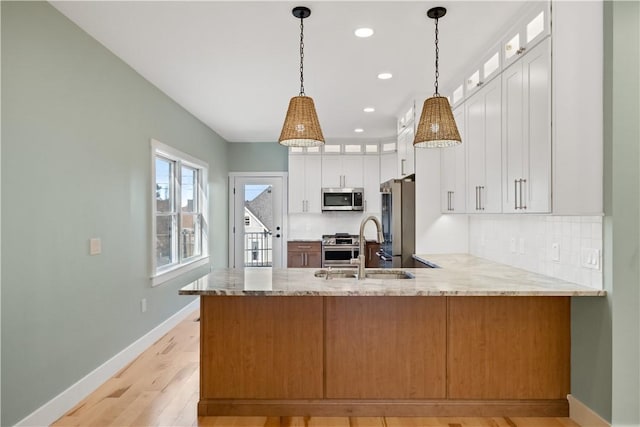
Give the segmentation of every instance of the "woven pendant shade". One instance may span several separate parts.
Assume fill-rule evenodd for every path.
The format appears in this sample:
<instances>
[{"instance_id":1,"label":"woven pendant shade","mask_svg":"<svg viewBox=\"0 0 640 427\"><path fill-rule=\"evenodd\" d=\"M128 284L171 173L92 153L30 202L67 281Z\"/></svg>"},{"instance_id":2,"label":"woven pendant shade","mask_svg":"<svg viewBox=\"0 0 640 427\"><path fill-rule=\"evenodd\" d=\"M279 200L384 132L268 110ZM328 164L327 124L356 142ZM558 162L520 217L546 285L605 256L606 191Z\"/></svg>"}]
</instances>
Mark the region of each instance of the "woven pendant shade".
<instances>
[{"instance_id":1,"label":"woven pendant shade","mask_svg":"<svg viewBox=\"0 0 640 427\"><path fill-rule=\"evenodd\" d=\"M426 148L436 148L453 146L461 143L461 138L459 133L447 98L437 95L425 100L422 112L413 143L415 147Z\"/></svg>"},{"instance_id":2,"label":"woven pendant shade","mask_svg":"<svg viewBox=\"0 0 640 427\"><path fill-rule=\"evenodd\" d=\"M279 140L280 145L301 147L318 146L324 144L324 138L320 126L314 104L313 99L307 96L298 96L291 98L284 123Z\"/></svg>"}]
</instances>

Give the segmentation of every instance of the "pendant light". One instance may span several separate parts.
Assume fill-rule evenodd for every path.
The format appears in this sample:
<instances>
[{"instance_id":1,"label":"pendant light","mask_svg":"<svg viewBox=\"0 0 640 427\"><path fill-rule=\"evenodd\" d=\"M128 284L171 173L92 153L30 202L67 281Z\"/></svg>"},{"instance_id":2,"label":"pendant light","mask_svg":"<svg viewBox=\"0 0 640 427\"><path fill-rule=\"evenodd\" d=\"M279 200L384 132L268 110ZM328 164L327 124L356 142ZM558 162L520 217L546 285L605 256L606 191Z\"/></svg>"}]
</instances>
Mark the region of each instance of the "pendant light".
<instances>
[{"instance_id":1,"label":"pendant light","mask_svg":"<svg viewBox=\"0 0 640 427\"><path fill-rule=\"evenodd\" d=\"M304 55L304 19L310 16L311 12L309 8L300 6L294 8L292 11L293 16L300 19L300 91L299 95L291 98L279 140L280 145L300 147L318 146L324 144L324 138L319 123L313 100L312 98L305 95L304 88L303 63Z\"/></svg>"},{"instance_id":2,"label":"pendant light","mask_svg":"<svg viewBox=\"0 0 640 427\"><path fill-rule=\"evenodd\" d=\"M449 102L447 98L440 96L438 91L439 65L438 28L438 20L446 14L446 9L443 7L435 7L428 10L427 16L435 20L435 92L433 96L425 100L422 112L413 143L415 147L425 148L430 148L447 147L461 144L461 138L457 128Z\"/></svg>"}]
</instances>

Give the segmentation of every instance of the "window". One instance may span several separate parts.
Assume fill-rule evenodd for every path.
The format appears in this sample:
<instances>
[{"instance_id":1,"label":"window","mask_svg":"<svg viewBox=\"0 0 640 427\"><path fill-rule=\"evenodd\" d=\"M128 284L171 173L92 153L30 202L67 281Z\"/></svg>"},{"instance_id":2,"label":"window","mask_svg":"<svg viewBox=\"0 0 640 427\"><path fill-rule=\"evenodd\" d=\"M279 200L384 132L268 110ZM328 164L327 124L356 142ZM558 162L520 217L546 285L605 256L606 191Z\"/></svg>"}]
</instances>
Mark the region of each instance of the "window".
<instances>
[{"instance_id":1,"label":"window","mask_svg":"<svg viewBox=\"0 0 640 427\"><path fill-rule=\"evenodd\" d=\"M207 263L207 219L205 213L207 205L207 164L157 141L152 140L153 220L153 265L152 282L154 286L191 269Z\"/></svg>"}]
</instances>

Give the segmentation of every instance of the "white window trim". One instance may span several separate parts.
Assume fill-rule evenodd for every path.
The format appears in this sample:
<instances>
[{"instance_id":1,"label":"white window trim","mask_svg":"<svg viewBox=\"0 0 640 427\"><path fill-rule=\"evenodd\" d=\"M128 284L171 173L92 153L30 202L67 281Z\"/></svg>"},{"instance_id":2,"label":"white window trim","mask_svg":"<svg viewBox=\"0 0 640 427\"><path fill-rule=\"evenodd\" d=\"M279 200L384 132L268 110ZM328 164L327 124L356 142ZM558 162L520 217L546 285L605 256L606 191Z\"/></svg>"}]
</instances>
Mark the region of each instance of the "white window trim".
<instances>
[{"instance_id":1,"label":"white window trim","mask_svg":"<svg viewBox=\"0 0 640 427\"><path fill-rule=\"evenodd\" d=\"M151 255L151 286L155 287L179 276L209 263L208 242L209 227L208 226L208 203L209 199L208 190L208 163L182 152L155 139L151 139L151 187L150 191L151 205L151 239L150 243ZM192 257L179 264L175 264L165 269L157 271L155 234L156 226L156 218L155 205L156 201L155 194L156 189L155 184L155 161L157 154L170 159L179 161L184 165L199 169L201 173L199 191L199 197L202 202L202 228L201 255L196 257Z\"/></svg>"}]
</instances>

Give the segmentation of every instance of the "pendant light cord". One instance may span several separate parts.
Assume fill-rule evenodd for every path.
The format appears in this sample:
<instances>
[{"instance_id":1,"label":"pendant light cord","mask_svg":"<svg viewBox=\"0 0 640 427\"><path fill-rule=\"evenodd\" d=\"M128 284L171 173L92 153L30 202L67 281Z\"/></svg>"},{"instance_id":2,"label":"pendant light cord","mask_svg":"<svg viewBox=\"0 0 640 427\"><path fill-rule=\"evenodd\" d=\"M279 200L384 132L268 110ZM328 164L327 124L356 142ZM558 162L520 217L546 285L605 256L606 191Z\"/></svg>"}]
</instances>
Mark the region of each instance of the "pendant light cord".
<instances>
[{"instance_id":1,"label":"pendant light cord","mask_svg":"<svg viewBox=\"0 0 640 427\"><path fill-rule=\"evenodd\" d=\"M299 96L305 96L304 83L304 78L303 73L304 67L303 63L304 57L304 26L303 22L304 18L302 16L300 19L300 92Z\"/></svg>"},{"instance_id":2,"label":"pendant light cord","mask_svg":"<svg viewBox=\"0 0 640 427\"><path fill-rule=\"evenodd\" d=\"M434 82L435 90L435 95L438 96L439 94L438 88L439 68L439 47L438 45L439 41L438 36L439 32L438 27L438 18L436 18L435 21L435 84Z\"/></svg>"}]
</instances>

